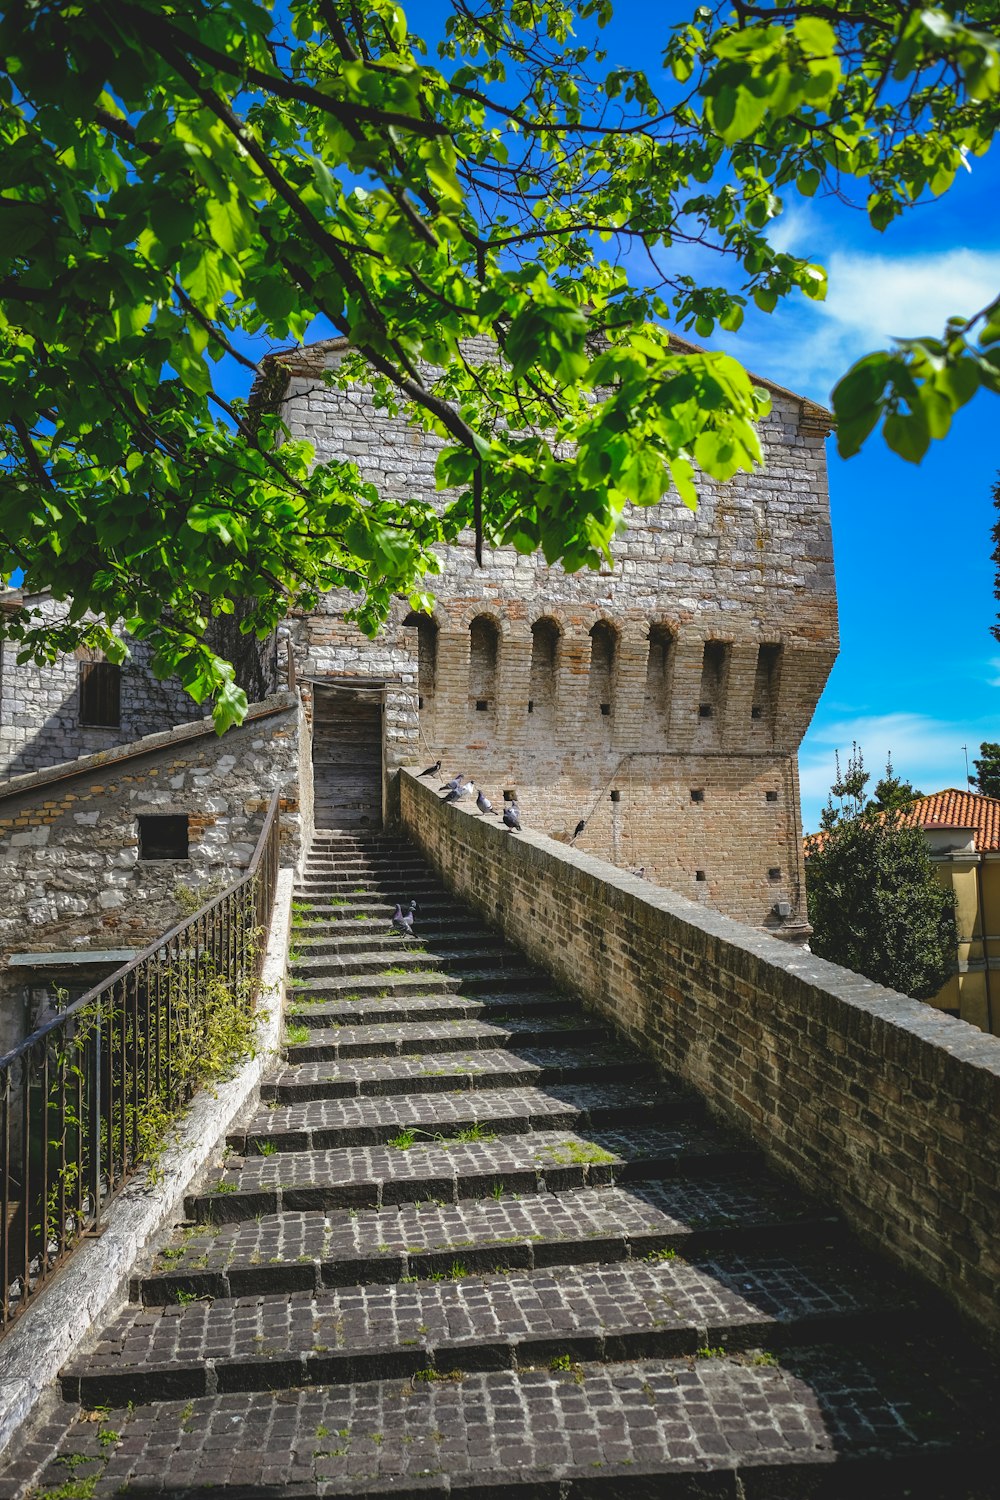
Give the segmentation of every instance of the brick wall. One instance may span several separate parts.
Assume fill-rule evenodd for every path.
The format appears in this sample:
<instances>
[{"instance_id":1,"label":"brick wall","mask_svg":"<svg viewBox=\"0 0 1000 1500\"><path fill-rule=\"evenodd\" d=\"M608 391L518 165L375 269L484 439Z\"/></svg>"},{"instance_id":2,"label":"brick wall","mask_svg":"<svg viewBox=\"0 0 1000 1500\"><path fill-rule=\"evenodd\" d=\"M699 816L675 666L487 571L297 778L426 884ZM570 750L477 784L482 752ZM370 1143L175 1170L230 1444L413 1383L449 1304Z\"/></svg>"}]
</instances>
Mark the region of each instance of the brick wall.
<instances>
[{"instance_id":1,"label":"brick wall","mask_svg":"<svg viewBox=\"0 0 1000 1500\"><path fill-rule=\"evenodd\" d=\"M454 890L573 991L704 1096L713 1112L754 1137L775 1165L837 1207L866 1240L941 1289L972 1319L996 1337L1000 1329L1000 1040L724 917L537 835L518 837L462 808L438 804L435 794L406 771L401 777L402 824Z\"/></svg>"}]
</instances>

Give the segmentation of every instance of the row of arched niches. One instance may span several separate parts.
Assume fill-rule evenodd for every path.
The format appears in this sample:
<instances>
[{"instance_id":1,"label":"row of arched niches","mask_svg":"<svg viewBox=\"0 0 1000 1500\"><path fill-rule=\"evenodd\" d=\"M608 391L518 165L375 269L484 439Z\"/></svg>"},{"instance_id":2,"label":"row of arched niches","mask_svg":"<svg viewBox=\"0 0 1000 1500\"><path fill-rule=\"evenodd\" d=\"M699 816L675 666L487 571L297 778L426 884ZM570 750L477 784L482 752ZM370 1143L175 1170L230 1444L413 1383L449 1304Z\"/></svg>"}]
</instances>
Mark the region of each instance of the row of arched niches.
<instances>
[{"instance_id":1,"label":"row of arched niches","mask_svg":"<svg viewBox=\"0 0 1000 1500\"><path fill-rule=\"evenodd\" d=\"M495 616L484 613L474 616L460 636L458 626L441 628L432 617L412 613L402 623L416 634L417 692L422 726L452 740L464 725L472 739L496 731L499 723L519 722L529 741L567 727L566 710L572 702L572 726L589 726L587 744L612 743L616 722L626 715L650 747L669 750L672 736L691 746L708 748L736 735L762 746L775 743L783 649L777 642L738 648L739 661L734 665L734 645L724 641L685 642L686 666L698 669L691 649L700 652L700 683L696 700L691 691L695 672L677 673L678 638L668 626L654 623L642 627L641 639L632 631L627 641L614 622L600 618L586 634L568 635L557 619L545 614L530 626L530 651L527 636L505 637Z\"/></svg>"}]
</instances>

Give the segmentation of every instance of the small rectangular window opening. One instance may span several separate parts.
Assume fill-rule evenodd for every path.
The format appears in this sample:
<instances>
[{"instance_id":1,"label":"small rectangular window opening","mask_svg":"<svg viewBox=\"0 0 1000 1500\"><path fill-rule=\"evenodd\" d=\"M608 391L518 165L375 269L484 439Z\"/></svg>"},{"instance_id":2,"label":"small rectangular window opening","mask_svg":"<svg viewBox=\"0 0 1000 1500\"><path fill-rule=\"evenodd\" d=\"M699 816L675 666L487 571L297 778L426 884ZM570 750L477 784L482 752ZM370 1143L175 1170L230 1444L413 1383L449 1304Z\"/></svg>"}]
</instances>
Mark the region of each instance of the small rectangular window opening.
<instances>
[{"instance_id":1,"label":"small rectangular window opening","mask_svg":"<svg viewBox=\"0 0 1000 1500\"><path fill-rule=\"evenodd\" d=\"M189 855L189 840L188 815L141 815L137 818L139 841L139 859L144 860L187 859Z\"/></svg>"},{"instance_id":2,"label":"small rectangular window opening","mask_svg":"<svg viewBox=\"0 0 1000 1500\"><path fill-rule=\"evenodd\" d=\"M763 708L759 705L753 705L751 709L751 719L754 721L758 721L762 719L763 715Z\"/></svg>"},{"instance_id":3,"label":"small rectangular window opening","mask_svg":"<svg viewBox=\"0 0 1000 1500\"><path fill-rule=\"evenodd\" d=\"M690 800L694 803L703 803L705 794L703 789L690 789Z\"/></svg>"},{"instance_id":4,"label":"small rectangular window opening","mask_svg":"<svg viewBox=\"0 0 1000 1500\"><path fill-rule=\"evenodd\" d=\"M706 702L699 704L699 717L703 719L708 719L713 717L713 705Z\"/></svg>"},{"instance_id":5,"label":"small rectangular window opening","mask_svg":"<svg viewBox=\"0 0 1000 1500\"><path fill-rule=\"evenodd\" d=\"M770 867L768 871L768 879L771 881L779 881L781 878L781 871L780 867Z\"/></svg>"},{"instance_id":6,"label":"small rectangular window opening","mask_svg":"<svg viewBox=\"0 0 1000 1500\"><path fill-rule=\"evenodd\" d=\"M486 712L489 708L489 701L486 699L476 699L476 712Z\"/></svg>"},{"instance_id":7,"label":"small rectangular window opening","mask_svg":"<svg viewBox=\"0 0 1000 1500\"><path fill-rule=\"evenodd\" d=\"M706 879L706 872L703 870L696 870L695 875L696 882L704 882Z\"/></svg>"},{"instance_id":8,"label":"small rectangular window opening","mask_svg":"<svg viewBox=\"0 0 1000 1500\"><path fill-rule=\"evenodd\" d=\"M614 803L620 802L621 798L621 793L620 789L613 789L610 794L610 800Z\"/></svg>"},{"instance_id":9,"label":"small rectangular window opening","mask_svg":"<svg viewBox=\"0 0 1000 1500\"><path fill-rule=\"evenodd\" d=\"M533 700L529 700L527 706L527 711L529 714L534 712L534 704Z\"/></svg>"},{"instance_id":10,"label":"small rectangular window opening","mask_svg":"<svg viewBox=\"0 0 1000 1500\"><path fill-rule=\"evenodd\" d=\"M611 708L610 703L600 703L600 711L603 716L610 716Z\"/></svg>"},{"instance_id":11,"label":"small rectangular window opening","mask_svg":"<svg viewBox=\"0 0 1000 1500\"><path fill-rule=\"evenodd\" d=\"M778 794L777 790L769 790L765 792L766 801L773 803L778 801Z\"/></svg>"},{"instance_id":12,"label":"small rectangular window opening","mask_svg":"<svg viewBox=\"0 0 1000 1500\"><path fill-rule=\"evenodd\" d=\"M84 661L80 663L79 686L80 722L82 726L97 727L119 727L121 722L120 709L120 682L121 670L119 665L105 661L93 662Z\"/></svg>"},{"instance_id":13,"label":"small rectangular window opening","mask_svg":"<svg viewBox=\"0 0 1000 1500\"><path fill-rule=\"evenodd\" d=\"M422 710L424 706L424 699L422 695L418 695L418 710Z\"/></svg>"}]
</instances>

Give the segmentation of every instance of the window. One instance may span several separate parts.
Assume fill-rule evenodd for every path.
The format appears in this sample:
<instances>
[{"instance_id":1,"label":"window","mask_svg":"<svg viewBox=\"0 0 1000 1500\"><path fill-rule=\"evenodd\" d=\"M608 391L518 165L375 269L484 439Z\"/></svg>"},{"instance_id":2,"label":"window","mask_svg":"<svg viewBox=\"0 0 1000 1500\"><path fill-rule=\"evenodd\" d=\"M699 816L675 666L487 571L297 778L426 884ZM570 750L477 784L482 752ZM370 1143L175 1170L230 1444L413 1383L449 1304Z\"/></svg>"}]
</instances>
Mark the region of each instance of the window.
<instances>
[{"instance_id":1,"label":"window","mask_svg":"<svg viewBox=\"0 0 1000 1500\"><path fill-rule=\"evenodd\" d=\"M168 860L187 859L189 854L188 815L141 815L137 818L139 841L139 859L144 860Z\"/></svg>"},{"instance_id":2,"label":"window","mask_svg":"<svg viewBox=\"0 0 1000 1500\"><path fill-rule=\"evenodd\" d=\"M81 661L79 671L80 725L95 727L119 727L121 722L120 707L120 666L104 661Z\"/></svg>"},{"instance_id":3,"label":"window","mask_svg":"<svg viewBox=\"0 0 1000 1500\"><path fill-rule=\"evenodd\" d=\"M592 714L596 707L597 713L606 718L613 718L614 687L617 663L618 643L618 632L609 622L600 619L590 631L591 653L588 687L588 698Z\"/></svg>"},{"instance_id":4,"label":"window","mask_svg":"<svg viewBox=\"0 0 1000 1500\"><path fill-rule=\"evenodd\" d=\"M470 627L469 695L476 712L494 714L496 701L496 687L499 653L499 630L495 621L489 616L481 615L474 618Z\"/></svg>"}]
</instances>

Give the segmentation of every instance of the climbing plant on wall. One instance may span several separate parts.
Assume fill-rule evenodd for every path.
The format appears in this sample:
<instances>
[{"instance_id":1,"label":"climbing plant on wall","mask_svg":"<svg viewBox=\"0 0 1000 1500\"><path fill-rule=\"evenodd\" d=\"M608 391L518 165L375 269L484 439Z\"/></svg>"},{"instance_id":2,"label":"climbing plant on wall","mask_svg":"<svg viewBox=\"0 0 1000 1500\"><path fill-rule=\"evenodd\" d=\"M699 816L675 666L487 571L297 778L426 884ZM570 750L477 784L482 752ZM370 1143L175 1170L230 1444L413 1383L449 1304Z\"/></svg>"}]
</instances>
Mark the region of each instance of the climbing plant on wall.
<instances>
[{"instance_id":1,"label":"climbing plant on wall","mask_svg":"<svg viewBox=\"0 0 1000 1500\"><path fill-rule=\"evenodd\" d=\"M62 626L4 612L3 629L35 660L84 642L120 658L113 622L155 646L154 669L213 702L220 729L246 711L230 666L203 641L207 618L248 599L239 628L264 636L287 609L335 586L355 590L358 623L373 632L400 591L421 607L437 544L471 524L485 543L507 542L572 568L600 565L627 502L696 501L698 470L720 481L761 461L756 425L768 402L733 358L675 348L664 328L736 330L748 299L767 312L792 293L823 297L825 272L770 242L784 198L857 185L877 228L918 200L944 192L967 155L986 150L994 129L1000 70L993 3L923 10L884 0L706 8L673 26L651 15L654 75L609 65L599 46L611 0L441 0L438 44L420 38L393 0L294 0L273 9L254 0L10 0L0 25L0 429L5 480L0 496L0 574L28 568L32 582L74 602ZM256 339L296 342L320 321L357 350L340 377L373 382L378 400L445 439L437 479L455 495L445 507L383 499L350 462L315 463L309 443L289 440L276 418L227 397L223 373L235 363L260 376ZM998 388L1000 304L861 361L835 392L841 450L851 454L878 423L897 452L916 460L978 387ZM737 289L672 268L676 250L715 250L741 269ZM499 348L497 364L467 361L462 342L483 335Z\"/></svg>"}]
</instances>

